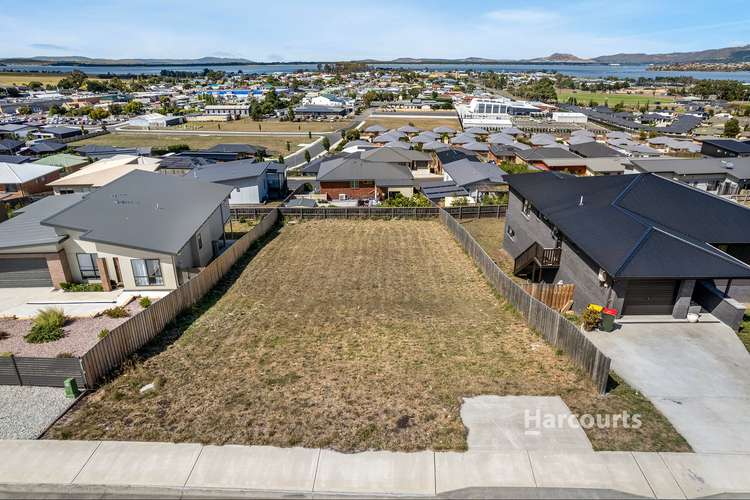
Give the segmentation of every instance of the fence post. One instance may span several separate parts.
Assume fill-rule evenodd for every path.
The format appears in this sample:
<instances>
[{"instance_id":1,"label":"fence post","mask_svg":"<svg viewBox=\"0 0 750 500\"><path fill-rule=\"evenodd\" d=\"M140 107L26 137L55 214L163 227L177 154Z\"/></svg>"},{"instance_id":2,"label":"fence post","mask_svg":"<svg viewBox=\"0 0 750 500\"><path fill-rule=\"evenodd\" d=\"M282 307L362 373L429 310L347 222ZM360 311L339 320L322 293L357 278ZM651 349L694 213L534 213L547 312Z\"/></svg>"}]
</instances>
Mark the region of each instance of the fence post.
<instances>
[{"instance_id":1,"label":"fence post","mask_svg":"<svg viewBox=\"0 0 750 500\"><path fill-rule=\"evenodd\" d=\"M24 385L19 371L15 360L15 356L11 355L9 358L13 367L18 380L19 385L22 386Z\"/></svg>"},{"instance_id":2,"label":"fence post","mask_svg":"<svg viewBox=\"0 0 750 500\"><path fill-rule=\"evenodd\" d=\"M459 220L462 220L463 218L463 205L459 205Z\"/></svg>"}]
</instances>

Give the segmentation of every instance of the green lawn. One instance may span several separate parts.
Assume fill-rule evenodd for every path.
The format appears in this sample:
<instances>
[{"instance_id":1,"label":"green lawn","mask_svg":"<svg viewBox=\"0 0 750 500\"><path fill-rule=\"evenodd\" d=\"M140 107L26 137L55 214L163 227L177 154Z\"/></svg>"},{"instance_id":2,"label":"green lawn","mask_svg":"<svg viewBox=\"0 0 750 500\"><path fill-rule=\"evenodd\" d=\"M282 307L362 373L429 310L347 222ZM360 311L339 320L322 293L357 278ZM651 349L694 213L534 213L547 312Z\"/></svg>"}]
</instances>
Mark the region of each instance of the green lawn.
<instances>
[{"instance_id":1,"label":"green lawn","mask_svg":"<svg viewBox=\"0 0 750 500\"><path fill-rule=\"evenodd\" d=\"M640 106L648 104L653 106L657 103L671 103L675 101L674 97L668 96L657 96L645 94L621 94L598 92L591 92L577 91L569 89L557 89L558 102L566 102L571 97L575 97L579 104L588 104L592 99L601 105L607 102L611 107L622 101L625 106Z\"/></svg>"},{"instance_id":2,"label":"green lawn","mask_svg":"<svg viewBox=\"0 0 750 500\"><path fill-rule=\"evenodd\" d=\"M316 138L310 139L303 136L257 136L221 135L213 133L186 135L172 135L149 133L111 133L70 143L73 147L89 144L94 144L124 147L167 147L171 145L186 144L193 150L209 148L218 144L233 143L249 144L266 148L269 155L274 157L280 154L287 155L300 149L299 145L313 142ZM287 142L289 143L289 151L286 147Z\"/></svg>"}]
</instances>

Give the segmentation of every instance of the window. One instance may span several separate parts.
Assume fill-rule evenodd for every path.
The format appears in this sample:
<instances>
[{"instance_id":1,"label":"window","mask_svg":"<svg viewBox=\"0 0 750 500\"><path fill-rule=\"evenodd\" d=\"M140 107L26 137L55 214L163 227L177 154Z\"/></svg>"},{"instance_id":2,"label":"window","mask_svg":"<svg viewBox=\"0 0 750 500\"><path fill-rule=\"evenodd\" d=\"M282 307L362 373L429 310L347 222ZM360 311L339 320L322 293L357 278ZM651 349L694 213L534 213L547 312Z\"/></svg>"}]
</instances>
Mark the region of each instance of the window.
<instances>
[{"instance_id":1,"label":"window","mask_svg":"<svg viewBox=\"0 0 750 500\"><path fill-rule=\"evenodd\" d=\"M357 180L353 180L352 182L351 180L350 187L354 189L355 189L359 187L359 182Z\"/></svg>"},{"instance_id":2,"label":"window","mask_svg":"<svg viewBox=\"0 0 750 500\"><path fill-rule=\"evenodd\" d=\"M131 263L134 279L136 286L161 286L164 284L159 259L132 259Z\"/></svg>"},{"instance_id":3,"label":"window","mask_svg":"<svg viewBox=\"0 0 750 500\"><path fill-rule=\"evenodd\" d=\"M508 236L512 239L514 239L515 235L515 231L509 226L506 227L506 232Z\"/></svg>"},{"instance_id":4,"label":"window","mask_svg":"<svg viewBox=\"0 0 750 500\"><path fill-rule=\"evenodd\" d=\"M76 253L79 268L82 279L99 279L100 277L97 262L97 253Z\"/></svg>"},{"instance_id":5,"label":"window","mask_svg":"<svg viewBox=\"0 0 750 500\"><path fill-rule=\"evenodd\" d=\"M199 251L203 247L202 236L199 232L197 235L197 243Z\"/></svg>"},{"instance_id":6,"label":"window","mask_svg":"<svg viewBox=\"0 0 750 500\"><path fill-rule=\"evenodd\" d=\"M526 218L529 218L531 211L531 205L529 201L528 200L524 200L523 202L522 209L521 211Z\"/></svg>"}]
</instances>

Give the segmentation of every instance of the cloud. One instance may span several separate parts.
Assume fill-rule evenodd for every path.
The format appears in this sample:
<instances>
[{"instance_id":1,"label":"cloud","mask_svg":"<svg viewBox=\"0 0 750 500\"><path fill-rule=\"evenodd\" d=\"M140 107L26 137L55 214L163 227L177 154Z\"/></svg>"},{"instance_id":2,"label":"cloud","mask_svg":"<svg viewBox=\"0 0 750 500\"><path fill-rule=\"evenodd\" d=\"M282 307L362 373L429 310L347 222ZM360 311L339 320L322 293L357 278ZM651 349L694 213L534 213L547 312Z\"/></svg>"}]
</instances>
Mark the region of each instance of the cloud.
<instances>
[{"instance_id":1,"label":"cloud","mask_svg":"<svg viewBox=\"0 0 750 500\"><path fill-rule=\"evenodd\" d=\"M30 48L38 50L47 50L60 52L63 51L68 51L72 50L68 47L60 45L48 43L34 43L29 45Z\"/></svg>"}]
</instances>

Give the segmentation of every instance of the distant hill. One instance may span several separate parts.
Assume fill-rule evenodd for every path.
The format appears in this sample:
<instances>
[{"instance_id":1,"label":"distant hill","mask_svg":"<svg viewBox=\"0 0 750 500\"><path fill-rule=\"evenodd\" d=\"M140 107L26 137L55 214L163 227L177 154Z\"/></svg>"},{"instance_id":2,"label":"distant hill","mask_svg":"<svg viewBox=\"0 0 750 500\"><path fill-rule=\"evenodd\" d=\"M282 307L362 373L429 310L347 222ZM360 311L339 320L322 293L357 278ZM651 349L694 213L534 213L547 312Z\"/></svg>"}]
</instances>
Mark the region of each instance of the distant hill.
<instances>
[{"instance_id":1,"label":"distant hill","mask_svg":"<svg viewBox=\"0 0 750 500\"><path fill-rule=\"evenodd\" d=\"M588 59L584 59L579 57L572 54L562 53L554 53L547 57L539 58L528 60L528 62L542 63L546 62L551 63L589 63L594 62Z\"/></svg>"},{"instance_id":2,"label":"distant hill","mask_svg":"<svg viewBox=\"0 0 750 500\"><path fill-rule=\"evenodd\" d=\"M519 60L472 57L454 59L438 58L418 58L404 57L390 60L374 59L364 59L351 62L370 64L524 64L659 64L710 63L735 63L750 62L750 44L745 46L721 48L692 52L681 52L662 54L624 53L600 56L588 60L569 53L554 53L546 57ZM271 64L240 58L206 57L194 59L114 59L92 58L80 56L36 56L38 57L0 59L0 65L17 64L56 66L61 65L100 66L205 66L228 65ZM305 61L306 65L325 61ZM288 61L287 63L304 63L299 61Z\"/></svg>"},{"instance_id":3,"label":"distant hill","mask_svg":"<svg viewBox=\"0 0 750 500\"><path fill-rule=\"evenodd\" d=\"M692 52L684 52L660 54L624 53L597 57L592 60L601 63L610 64L614 63L621 64L660 64L713 62L720 63L745 62L750 62L750 44L745 46L714 49Z\"/></svg>"}]
</instances>

